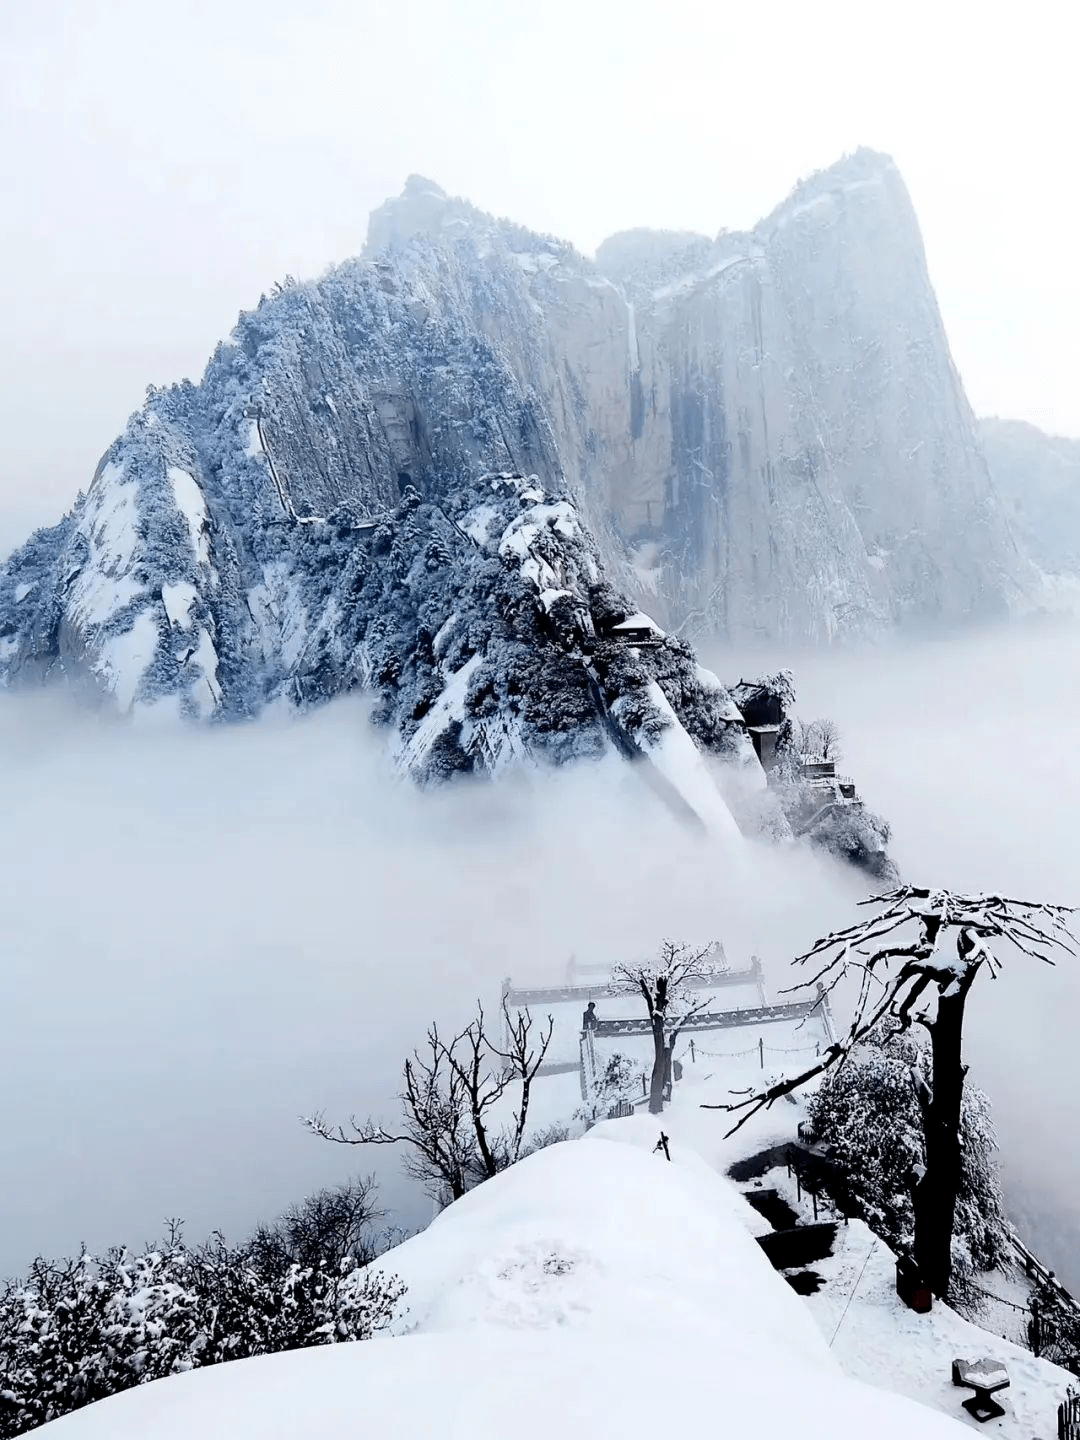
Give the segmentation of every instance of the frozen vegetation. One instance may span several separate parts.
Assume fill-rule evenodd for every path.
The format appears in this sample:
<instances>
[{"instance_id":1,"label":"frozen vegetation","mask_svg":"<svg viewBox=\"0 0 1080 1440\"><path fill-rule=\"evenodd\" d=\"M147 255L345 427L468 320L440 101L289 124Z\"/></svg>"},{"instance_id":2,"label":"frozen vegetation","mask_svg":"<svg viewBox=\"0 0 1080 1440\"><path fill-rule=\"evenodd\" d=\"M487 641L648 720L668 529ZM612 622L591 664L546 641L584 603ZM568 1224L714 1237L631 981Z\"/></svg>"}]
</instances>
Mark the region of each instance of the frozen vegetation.
<instances>
[{"instance_id":1,"label":"frozen vegetation","mask_svg":"<svg viewBox=\"0 0 1080 1440\"><path fill-rule=\"evenodd\" d=\"M0 570L0 686L61 680L124 711L156 708L202 719L252 717L270 706L309 707L349 691L367 694L401 767L420 780L499 770L523 756L558 763L613 751L642 760L668 800L713 830L736 831L711 762L722 758L761 778L744 719L726 688L695 663L688 636L834 638L1002 612L1024 595L1036 572L1016 546L994 493L940 324L907 191L889 159L863 150L806 182L751 233L716 237L637 231L611 238L591 261L562 242L485 215L417 177L372 216L365 258L348 261L315 282L275 286L215 352L200 383L151 389L67 518L32 537ZM888 831L873 816L787 784L749 825L813 838L871 870L881 866Z\"/></svg>"},{"instance_id":2,"label":"frozen vegetation","mask_svg":"<svg viewBox=\"0 0 1080 1440\"><path fill-rule=\"evenodd\" d=\"M401 507L416 495L428 543L460 559L458 535L486 554L487 538L487 500L484 475L534 476L541 495L575 510L604 578L674 634L821 639L1001 613L1024 596L1036 573L1017 547L989 478L928 281L917 225L902 181L889 159L864 150L805 183L753 232L706 237L636 231L609 240L592 262L564 243L488 217L416 177L372 217L367 252L312 283L282 285L241 318L200 381L151 391L68 518L33 537L0 572L0 677L65 673L129 702L168 701L196 713L251 714L276 695L302 696L365 667L345 563L368 574L382 556L403 565ZM493 535L494 553L535 584L540 571L514 540ZM387 580L415 590L411 571ZM375 635L361 641L372 657L382 644ZM437 582L442 561L425 558Z\"/></svg>"},{"instance_id":3,"label":"frozen vegetation","mask_svg":"<svg viewBox=\"0 0 1080 1440\"><path fill-rule=\"evenodd\" d=\"M789 1129L770 1117L727 1142L716 1119L697 1108L735 1076L690 1083L664 1118L671 1159L656 1153L657 1122L644 1115L602 1123L581 1139L546 1147L454 1202L427 1229L378 1261L366 1284L403 1284L405 1297L380 1338L219 1365L145 1384L53 1423L54 1435L78 1440L253 1435L265 1440L341 1440L360 1431L412 1437L502 1436L509 1419L527 1440L579 1428L619 1436L709 1430L761 1440L789 1433L793 1422L806 1437L960 1437L967 1423L948 1373L953 1356L989 1354L1008 1369L1007 1413L995 1432L1013 1440L1048 1431L1071 1380L1068 1373L938 1305L931 1316L912 1315L896 1296L890 1250L859 1221L838 1227L833 1254L818 1266L824 1287L804 1300L773 1270L754 1238L765 1223L723 1172L737 1160L787 1137Z\"/></svg>"}]
</instances>

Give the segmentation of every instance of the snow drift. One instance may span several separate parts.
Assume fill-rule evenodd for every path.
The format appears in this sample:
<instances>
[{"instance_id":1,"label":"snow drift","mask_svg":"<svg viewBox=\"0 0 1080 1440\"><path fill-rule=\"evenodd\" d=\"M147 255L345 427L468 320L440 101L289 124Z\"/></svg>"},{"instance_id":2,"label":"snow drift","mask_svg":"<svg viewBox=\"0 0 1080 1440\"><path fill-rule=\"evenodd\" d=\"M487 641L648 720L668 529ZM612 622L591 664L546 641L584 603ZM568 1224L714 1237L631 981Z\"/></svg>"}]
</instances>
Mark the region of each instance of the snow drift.
<instances>
[{"instance_id":1,"label":"snow drift","mask_svg":"<svg viewBox=\"0 0 1080 1440\"><path fill-rule=\"evenodd\" d=\"M836 1440L836 1436L944 1437L963 1433L954 1421L843 1376L804 1304L772 1270L739 1216L745 1202L699 1158L678 1148L672 1164L648 1152L656 1125L631 1121L601 1127L585 1139L544 1150L466 1196L384 1261L410 1285L398 1337L217 1366L141 1387L52 1423L57 1440L171 1440L198 1434L205 1440L310 1440L385 1434L400 1440L428 1440L433 1435L501 1440L509 1430L527 1440L567 1433L636 1436L709 1432L762 1440L797 1431L808 1440Z\"/></svg>"}]
</instances>

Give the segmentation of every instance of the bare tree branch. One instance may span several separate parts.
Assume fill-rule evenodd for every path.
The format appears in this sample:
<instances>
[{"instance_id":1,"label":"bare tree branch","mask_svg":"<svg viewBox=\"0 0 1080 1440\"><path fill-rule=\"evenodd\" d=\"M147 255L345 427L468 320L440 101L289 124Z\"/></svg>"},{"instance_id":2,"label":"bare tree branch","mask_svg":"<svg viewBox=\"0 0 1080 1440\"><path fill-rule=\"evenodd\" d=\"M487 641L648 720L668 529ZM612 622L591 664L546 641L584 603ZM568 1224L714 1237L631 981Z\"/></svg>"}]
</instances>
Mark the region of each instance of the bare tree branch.
<instances>
[{"instance_id":1,"label":"bare tree branch","mask_svg":"<svg viewBox=\"0 0 1080 1440\"><path fill-rule=\"evenodd\" d=\"M831 993L843 980L858 975L858 991L847 1033L803 1073L773 1081L758 1091L733 1092L729 1102L702 1107L740 1115L727 1134L732 1135L752 1117L829 1070L843 1065L853 1050L883 1021L902 1031L919 1022L930 1034L934 1078L913 1076L925 1128L927 1163L916 1193L915 1255L937 1294L946 1295L951 1271L951 1238L959 1175L959 1117L966 1068L960 1055L966 995L981 968L995 977L1002 964L993 941L1050 965L1057 951L1080 956L1080 944L1070 925L1074 907L1016 900L998 895L970 895L907 885L859 903L875 907L872 916L821 937L792 964L813 969L809 979L783 993L816 985L823 994ZM947 934L955 940L951 948L944 944Z\"/></svg>"},{"instance_id":2,"label":"bare tree branch","mask_svg":"<svg viewBox=\"0 0 1080 1440\"><path fill-rule=\"evenodd\" d=\"M485 1011L478 1001L475 1018L446 1042L434 1022L428 1030L425 1047L404 1061L401 1092L402 1126L394 1131L374 1121L351 1117L347 1126L329 1124L321 1113L305 1118L303 1124L317 1136L341 1144L368 1145L403 1144L410 1148L405 1160L406 1173L424 1185L433 1198L459 1198L473 1184L490 1177L520 1157L525 1135L532 1083L551 1042L553 1023L551 1016L535 1048L531 1040L532 1020L527 1010L512 1019L503 1000L502 1014L510 1044L505 1051L487 1036ZM509 1088L520 1079L523 1088L509 1131L492 1123Z\"/></svg>"},{"instance_id":3,"label":"bare tree branch","mask_svg":"<svg viewBox=\"0 0 1080 1440\"><path fill-rule=\"evenodd\" d=\"M654 1059L650 1092L650 1113L662 1113L665 1088L672 1063L672 1052L681 1028L689 1018L705 1009L709 1002L708 997L694 1001L687 993L691 982L706 980L719 971L708 959L716 946L710 945L696 949L684 943L663 940L657 964L619 965L612 972L616 982L627 994L640 993L644 1000L653 1035Z\"/></svg>"}]
</instances>

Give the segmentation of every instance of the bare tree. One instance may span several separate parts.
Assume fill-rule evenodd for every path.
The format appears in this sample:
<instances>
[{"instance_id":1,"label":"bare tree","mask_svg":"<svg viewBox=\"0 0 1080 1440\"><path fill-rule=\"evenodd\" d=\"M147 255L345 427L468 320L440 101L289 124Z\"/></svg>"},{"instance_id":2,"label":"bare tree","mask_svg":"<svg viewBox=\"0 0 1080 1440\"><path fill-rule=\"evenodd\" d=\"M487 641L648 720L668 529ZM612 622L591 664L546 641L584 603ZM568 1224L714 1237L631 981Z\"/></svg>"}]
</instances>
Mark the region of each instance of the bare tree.
<instances>
[{"instance_id":1,"label":"bare tree","mask_svg":"<svg viewBox=\"0 0 1080 1440\"><path fill-rule=\"evenodd\" d=\"M792 736L794 747L799 757L811 757L818 753L817 721L804 721L800 719L796 719L792 722L793 726Z\"/></svg>"},{"instance_id":2,"label":"bare tree","mask_svg":"<svg viewBox=\"0 0 1080 1440\"><path fill-rule=\"evenodd\" d=\"M815 759L838 762L841 757L841 742L839 728L835 721L827 717L806 721L796 721L793 740L799 754Z\"/></svg>"},{"instance_id":3,"label":"bare tree","mask_svg":"<svg viewBox=\"0 0 1080 1440\"><path fill-rule=\"evenodd\" d=\"M273 1223L260 1225L246 1247L266 1265L277 1259L283 1267L293 1262L303 1267L324 1266L336 1274L348 1260L361 1265L369 1263L379 1252L378 1238L372 1227L386 1213L378 1208L374 1176L358 1177L331 1188L325 1188L292 1205Z\"/></svg>"},{"instance_id":4,"label":"bare tree","mask_svg":"<svg viewBox=\"0 0 1080 1440\"><path fill-rule=\"evenodd\" d=\"M841 759L841 745L839 727L831 718L824 717L816 721L819 739L819 752L823 760L837 762Z\"/></svg>"},{"instance_id":5,"label":"bare tree","mask_svg":"<svg viewBox=\"0 0 1080 1440\"><path fill-rule=\"evenodd\" d=\"M613 971L613 979L628 993L641 993L651 1026L654 1046L654 1058L650 1083L649 1108L651 1114L662 1114L665 1092L670 1085L673 1051L683 1025L689 1018L705 1009L711 997L707 996L695 1002L688 995L693 981L707 979L717 971L709 961L714 945L695 950L687 944L664 940L657 964L637 966L619 965Z\"/></svg>"},{"instance_id":6,"label":"bare tree","mask_svg":"<svg viewBox=\"0 0 1080 1440\"><path fill-rule=\"evenodd\" d=\"M503 1000L502 1013L507 1038L504 1050L487 1038L484 1009L478 1004L476 1018L450 1040L445 1041L434 1023L428 1029L424 1051L414 1051L403 1065L402 1118L400 1130L390 1130L374 1121L349 1118L348 1127L328 1124L320 1113L303 1120L311 1132L336 1143L362 1145L404 1144L409 1147L404 1168L436 1201L459 1199L468 1189L521 1157L533 1080L544 1059L552 1037L552 1017L534 1046L531 1016L527 1009L511 1016ZM520 1098L508 1130L492 1128L489 1116L515 1081L521 1084Z\"/></svg>"},{"instance_id":7,"label":"bare tree","mask_svg":"<svg viewBox=\"0 0 1080 1440\"><path fill-rule=\"evenodd\" d=\"M539 1037L539 1048L534 1049L531 1038L532 1018L528 1009L520 1010L511 1018L505 998L502 1003L502 1013L506 1026L506 1050L494 1048L495 1054L504 1061L504 1075L509 1073L510 1079L521 1083L520 1103L513 1117L513 1124L507 1138L508 1151L507 1163L515 1163L521 1158L533 1081L543 1062L551 1041L553 1030L553 1018L548 1015L546 1028Z\"/></svg>"},{"instance_id":8,"label":"bare tree","mask_svg":"<svg viewBox=\"0 0 1080 1440\"><path fill-rule=\"evenodd\" d=\"M962 1032L966 1000L976 976L985 967L993 976L1001 966L989 943L998 940L1030 957L1052 965L1056 949L1077 956L1078 943L1068 924L1074 908L1018 900L996 895L970 895L906 886L859 903L874 908L869 918L823 937L792 963L817 969L794 990L816 985L829 993L844 979L858 977L858 992L849 1030L810 1068L726 1104L703 1107L744 1114L729 1133L733 1133L753 1115L843 1060L882 1021L900 1032L917 1022L930 1033L932 1071L912 1073L923 1122L925 1165L914 1191L914 1259L923 1277L938 1297L946 1296L951 1275L951 1245L961 1172L960 1119L966 1067L962 1059ZM954 946L946 945L946 936L955 936Z\"/></svg>"}]
</instances>

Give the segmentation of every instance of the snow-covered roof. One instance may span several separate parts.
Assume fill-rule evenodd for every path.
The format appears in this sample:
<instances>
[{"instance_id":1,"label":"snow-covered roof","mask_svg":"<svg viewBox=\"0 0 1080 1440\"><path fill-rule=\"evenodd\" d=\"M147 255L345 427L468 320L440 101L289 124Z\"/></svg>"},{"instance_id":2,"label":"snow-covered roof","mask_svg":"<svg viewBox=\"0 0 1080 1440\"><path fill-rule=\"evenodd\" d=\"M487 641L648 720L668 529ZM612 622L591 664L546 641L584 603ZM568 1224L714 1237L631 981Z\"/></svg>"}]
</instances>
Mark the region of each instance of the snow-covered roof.
<instances>
[{"instance_id":1,"label":"snow-covered roof","mask_svg":"<svg viewBox=\"0 0 1080 1440\"><path fill-rule=\"evenodd\" d=\"M651 618L642 612L636 612L610 627L614 631L648 629L662 637L666 634Z\"/></svg>"}]
</instances>

